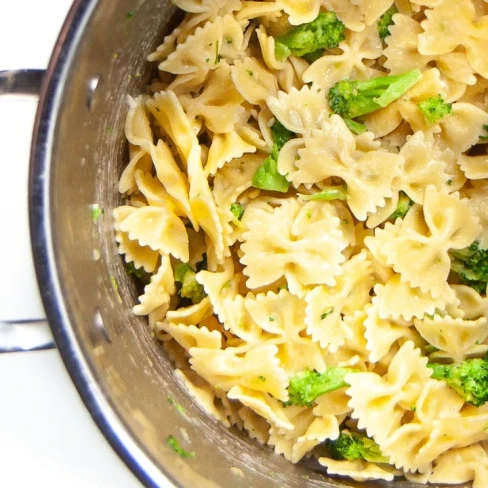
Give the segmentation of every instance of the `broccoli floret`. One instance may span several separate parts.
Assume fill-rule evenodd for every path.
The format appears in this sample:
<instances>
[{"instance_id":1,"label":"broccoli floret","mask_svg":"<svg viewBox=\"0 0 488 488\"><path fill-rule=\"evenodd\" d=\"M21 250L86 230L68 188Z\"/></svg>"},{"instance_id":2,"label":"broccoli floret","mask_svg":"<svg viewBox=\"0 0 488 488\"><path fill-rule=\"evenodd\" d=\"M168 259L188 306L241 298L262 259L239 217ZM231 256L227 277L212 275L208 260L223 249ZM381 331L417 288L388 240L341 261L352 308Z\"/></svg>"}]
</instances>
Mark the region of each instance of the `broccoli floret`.
<instances>
[{"instance_id":1,"label":"broccoli floret","mask_svg":"<svg viewBox=\"0 0 488 488\"><path fill-rule=\"evenodd\" d=\"M133 262L130 262L125 265L126 272L129 276L133 276L142 282L142 283L147 284L151 281L150 280L151 275L145 271L146 270L142 267L140 268L136 268Z\"/></svg>"},{"instance_id":2,"label":"broccoli floret","mask_svg":"<svg viewBox=\"0 0 488 488\"><path fill-rule=\"evenodd\" d=\"M411 207L414 203L404 192L400 192L399 196L399 200L396 208L394 212L390 215L389 219L394 221L398 218L404 218L406 214Z\"/></svg>"},{"instance_id":3,"label":"broccoli floret","mask_svg":"<svg viewBox=\"0 0 488 488\"><path fill-rule=\"evenodd\" d=\"M343 200L347 200L347 189L345 185L341 186L333 187L328 188L316 193L308 195L302 194L300 195L303 200L318 200L322 201Z\"/></svg>"},{"instance_id":4,"label":"broccoli floret","mask_svg":"<svg viewBox=\"0 0 488 488\"><path fill-rule=\"evenodd\" d=\"M362 124L358 122L348 118L345 118L344 120L347 126L350 130L353 133L358 135L363 133L367 131L366 127Z\"/></svg>"},{"instance_id":5,"label":"broccoli floret","mask_svg":"<svg viewBox=\"0 0 488 488\"><path fill-rule=\"evenodd\" d=\"M446 103L443 99L440 94L436 97L432 97L422 101L417 104L425 119L429 124L434 124L446 116L452 113L452 103Z\"/></svg>"},{"instance_id":6,"label":"broccoli floret","mask_svg":"<svg viewBox=\"0 0 488 488\"><path fill-rule=\"evenodd\" d=\"M394 23L392 18L397 12L398 14L398 10L394 5L388 9L380 18L377 25L378 29L379 37L383 40L390 35L389 27Z\"/></svg>"},{"instance_id":7,"label":"broccoli floret","mask_svg":"<svg viewBox=\"0 0 488 488\"><path fill-rule=\"evenodd\" d=\"M376 111L387 106L399 98L421 79L422 75L421 70L415 69L400 75L379 77L369 80L342 80L333 85L329 91L329 104L332 111L347 120Z\"/></svg>"},{"instance_id":8,"label":"broccoli floret","mask_svg":"<svg viewBox=\"0 0 488 488\"><path fill-rule=\"evenodd\" d=\"M332 459L341 460L365 460L370 462L387 463L389 459L382 454L379 447L374 440L362 435L343 430L336 440L326 440L326 446Z\"/></svg>"},{"instance_id":9,"label":"broccoli floret","mask_svg":"<svg viewBox=\"0 0 488 488\"><path fill-rule=\"evenodd\" d=\"M252 183L254 187L261 189L286 193L289 188L289 183L284 176L279 173L277 169L277 164L279 152L286 142L293 138L295 134L284 127L280 122L276 120L272 127L273 143L272 153L264 160L263 165L259 167L253 177Z\"/></svg>"},{"instance_id":10,"label":"broccoli floret","mask_svg":"<svg viewBox=\"0 0 488 488\"><path fill-rule=\"evenodd\" d=\"M288 388L289 398L288 402L284 403L285 406L294 405L311 407L314 400L325 393L331 392L343 387L348 386L344 379L347 374L352 373L359 372L359 370L350 368L336 367L329 367L322 373L310 370L306 370L299 373L290 379Z\"/></svg>"},{"instance_id":11,"label":"broccoli floret","mask_svg":"<svg viewBox=\"0 0 488 488\"><path fill-rule=\"evenodd\" d=\"M242 205L238 203L232 203L230 209L232 213L234 216L235 220L239 221L241 220L244 213L244 209Z\"/></svg>"},{"instance_id":12,"label":"broccoli floret","mask_svg":"<svg viewBox=\"0 0 488 488\"><path fill-rule=\"evenodd\" d=\"M486 135L480 135L480 140L484 141L488 141L488 134L484 134ZM488 125L484 124L482 127L482 130L486 133L488 133Z\"/></svg>"},{"instance_id":13,"label":"broccoli floret","mask_svg":"<svg viewBox=\"0 0 488 488\"><path fill-rule=\"evenodd\" d=\"M429 363L426 365L432 369L432 378L444 381L448 386L454 390L468 402L478 407L484 405L488 400L488 360L477 358L475 359L469 359L457 364L448 364Z\"/></svg>"},{"instance_id":14,"label":"broccoli floret","mask_svg":"<svg viewBox=\"0 0 488 488\"><path fill-rule=\"evenodd\" d=\"M180 263L175 266L174 274L176 282L181 284L179 291L179 295L183 298L187 298L191 300L193 304L197 304L201 302L206 295L203 286L196 281L196 273L190 265L186 263Z\"/></svg>"},{"instance_id":15,"label":"broccoli floret","mask_svg":"<svg viewBox=\"0 0 488 488\"><path fill-rule=\"evenodd\" d=\"M475 289L480 294L485 294L488 281L488 249L480 248L480 242L476 241L468 247L460 250L450 250L449 252L451 259L451 270L457 274L461 283L469 286Z\"/></svg>"},{"instance_id":16,"label":"broccoli floret","mask_svg":"<svg viewBox=\"0 0 488 488\"><path fill-rule=\"evenodd\" d=\"M338 19L335 13L331 12L320 13L316 19L312 22L300 25L281 35L275 39L275 53L278 60L283 60L291 55L301 57L325 49L331 49L337 47L341 41L345 40L345 27L342 21Z\"/></svg>"}]
</instances>

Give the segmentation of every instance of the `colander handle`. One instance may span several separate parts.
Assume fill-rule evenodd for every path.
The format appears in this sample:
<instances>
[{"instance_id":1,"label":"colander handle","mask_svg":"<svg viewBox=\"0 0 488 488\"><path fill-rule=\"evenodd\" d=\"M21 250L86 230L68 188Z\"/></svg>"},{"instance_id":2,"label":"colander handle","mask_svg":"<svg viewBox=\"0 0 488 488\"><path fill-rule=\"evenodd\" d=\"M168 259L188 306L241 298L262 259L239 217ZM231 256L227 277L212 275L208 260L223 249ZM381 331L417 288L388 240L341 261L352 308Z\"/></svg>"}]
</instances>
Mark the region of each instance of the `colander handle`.
<instances>
[{"instance_id":1,"label":"colander handle","mask_svg":"<svg viewBox=\"0 0 488 488\"><path fill-rule=\"evenodd\" d=\"M55 348L55 344L48 323L46 319L35 319L31 320L0 321L0 353L39 350ZM10 70L8 71L0 71L0 96L5 95L33 96L37 98L40 92L45 72L45 70Z\"/></svg>"},{"instance_id":2,"label":"colander handle","mask_svg":"<svg viewBox=\"0 0 488 488\"><path fill-rule=\"evenodd\" d=\"M16 70L0 71L0 95L12 95L35 96L39 95L45 72L45 70L28 69L26 70Z\"/></svg>"}]
</instances>

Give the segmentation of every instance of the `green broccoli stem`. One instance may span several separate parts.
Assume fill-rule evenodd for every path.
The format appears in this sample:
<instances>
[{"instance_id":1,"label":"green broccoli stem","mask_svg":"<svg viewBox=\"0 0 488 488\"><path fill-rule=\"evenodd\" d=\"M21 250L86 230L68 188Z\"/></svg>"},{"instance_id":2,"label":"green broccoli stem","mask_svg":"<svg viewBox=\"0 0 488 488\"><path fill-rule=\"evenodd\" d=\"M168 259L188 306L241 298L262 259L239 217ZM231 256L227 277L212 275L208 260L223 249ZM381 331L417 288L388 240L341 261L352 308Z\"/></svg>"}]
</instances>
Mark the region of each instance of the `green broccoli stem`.
<instances>
[{"instance_id":1,"label":"green broccoli stem","mask_svg":"<svg viewBox=\"0 0 488 488\"><path fill-rule=\"evenodd\" d=\"M332 111L346 119L353 119L362 115L368 114L387 106L399 98L418 82L422 78L421 70L415 69L400 75L379 77L369 80L343 80L333 85L329 92L329 104Z\"/></svg>"},{"instance_id":2,"label":"green broccoli stem","mask_svg":"<svg viewBox=\"0 0 488 488\"><path fill-rule=\"evenodd\" d=\"M324 189L319 192L312 194L308 195L304 194L300 194L301 198L306 201L313 200L325 201L340 200L347 200L347 189L346 185L341 185L343 186L332 187Z\"/></svg>"}]
</instances>

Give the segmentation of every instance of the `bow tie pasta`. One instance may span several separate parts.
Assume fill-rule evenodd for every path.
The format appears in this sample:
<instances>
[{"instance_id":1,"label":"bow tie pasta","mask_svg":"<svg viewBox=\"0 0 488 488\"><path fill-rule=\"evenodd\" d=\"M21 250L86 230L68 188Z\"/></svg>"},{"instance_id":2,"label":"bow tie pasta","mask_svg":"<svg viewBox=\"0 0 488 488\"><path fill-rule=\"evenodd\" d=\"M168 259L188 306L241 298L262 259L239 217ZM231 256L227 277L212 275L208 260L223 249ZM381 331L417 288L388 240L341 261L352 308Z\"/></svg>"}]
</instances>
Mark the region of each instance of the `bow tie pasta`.
<instances>
[{"instance_id":1,"label":"bow tie pasta","mask_svg":"<svg viewBox=\"0 0 488 488\"><path fill-rule=\"evenodd\" d=\"M347 476L359 481L392 480L400 475L415 483L467 483L476 488L488 487L488 65L485 46L488 39L488 4L480 0L266 0L173 0L187 16L147 59L158 64L158 75L143 94L129 99L125 133L128 144L127 164L120 177L121 204L113 211L115 238L126 267L141 293L132 313L147 316L150 328L175 366L175 376L201 408L227 426L236 426L294 464L307 457L309 466L329 476Z\"/></svg>"}]
</instances>

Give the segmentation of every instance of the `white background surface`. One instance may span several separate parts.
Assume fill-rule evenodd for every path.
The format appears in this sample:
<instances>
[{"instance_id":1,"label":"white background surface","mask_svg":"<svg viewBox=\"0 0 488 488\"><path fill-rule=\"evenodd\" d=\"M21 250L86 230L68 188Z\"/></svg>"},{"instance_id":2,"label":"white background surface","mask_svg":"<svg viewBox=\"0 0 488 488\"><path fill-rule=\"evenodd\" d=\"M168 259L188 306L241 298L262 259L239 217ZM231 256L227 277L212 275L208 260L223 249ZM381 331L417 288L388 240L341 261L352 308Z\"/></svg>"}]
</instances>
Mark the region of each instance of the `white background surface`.
<instances>
[{"instance_id":1,"label":"white background surface","mask_svg":"<svg viewBox=\"0 0 488 488\"><path fill-rule=\"evenodd\" d=\"M91 487L141 488L140 484L111 448L96 426L85 408L67 374L57 350L38 352L0 354L0 486L8 488L27 487L74 488ZM45 317L37 288L30 252L27 209L27 180L30 139L36 106L36 100L0 98L0 138L2 174L2 208L0 212L0 253L3 273L0 282L0 320L37 319ZM1 2L0 29L0 70L28 68L45 68L62 23L71 4L71 0L6 0Z\"/></svg>"}]
</instances>

